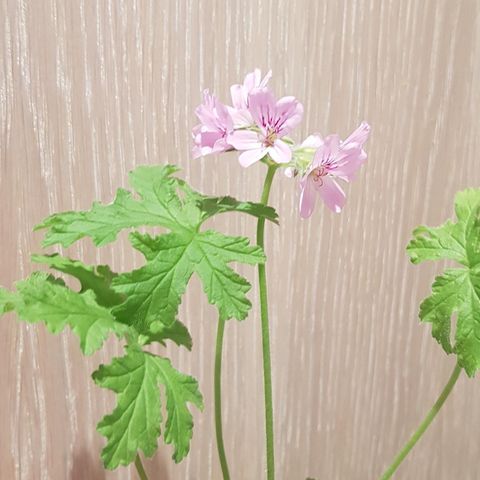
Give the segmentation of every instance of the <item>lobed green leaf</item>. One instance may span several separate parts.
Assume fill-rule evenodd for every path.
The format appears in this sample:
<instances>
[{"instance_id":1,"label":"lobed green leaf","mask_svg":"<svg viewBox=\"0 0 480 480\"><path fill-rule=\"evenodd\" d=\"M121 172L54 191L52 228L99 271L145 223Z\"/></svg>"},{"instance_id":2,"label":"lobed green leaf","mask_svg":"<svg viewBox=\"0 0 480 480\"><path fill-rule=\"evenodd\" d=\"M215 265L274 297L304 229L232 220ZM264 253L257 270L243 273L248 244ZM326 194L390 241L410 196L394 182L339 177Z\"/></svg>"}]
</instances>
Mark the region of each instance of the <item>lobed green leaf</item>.
<instances>
[{"instance_id":1,"label":"lobed green leaf","mask_svg":"<svg viewBox=\"0 0 480 480\"><path fill-rule=\"evenodd\" d=\"M134 326L141 334L147 335L159 328L161 324L168 326L175 321L182 296L193 273L197 273L201 280L210 303L215 304L222 319L234 318L241 320L245 318L251 306L246 294L251 287L247 280L234 272L228 264L234 261L252 264L263 263L265 259L262 249L257 246L250 246L248 239L241 237L230 237L210 230L203 232L194 232L186 234L165 234L155 238L137 233L131 235L132 245L145 255L147 262L144 266L132 272L121 274L113 280L112 287L127 298L124 302L112 310L119 320Z\"/></svg>"},{"instance_id":2,"label":"lobed green leaf","mask_svg":"<svg viewBox=\"0 0 480 480\"><path fill-rule=\"evenodd\" d=\"M248 214L258 218L264 218L278 224L278 215L274 208L260 203L248 202L241 202L230 196L226 196L222 197L201 197L198 203L199 208L204 214L205 219L220 213L235 211Z\"/></svg>"},{"instance_id":3,"label":"lobed green leaf","mask_svg":"<svg viewBox=\"0 0 480 480\"><path fill-rule=\"evenodd\" d=\"M189 403L203 410L203 400L196 380L175 370L168 359L145 352L136 347L132 346L127 348L126 356L113 359L110 365L102 365L93 375L94 381L100 386L114 391L118 395L117 405L112 413L104 417L97 426L98 431L107 438L107 443L102 452L102 458L106 468L113 469L120 465L126 465L134 461L137 451L142 450L146 456L151 456L157 448L157 440L161 432L162 417L159 386L163 384L166 400L165 406L167 414L164 431L164 442L174 446L173 460L180 462L188 453L193 432L193 417L188 407Z\"/></svg>"},{"instance_id":4,"label":"lobed green leaf","mask_svg":"<svg viewBox=\"0 0 480 480\"><path fill-rule=\"evenodd\" d=\"M114 291L111 287L112 280L117 274L111 271L108 265L95 266L85 265L83 262L64 257L58 254L46 255L38 255L34 254L31 258L34 263L45 264L51 268L71 276L79 280L81 287L81 293L91 289L95 294L97 303L105 307L110 307L118 304L123 301L123 297Z\"/></svg>"},{"instance_id":5,"label":"lobed green leaf","mask_svg":"<svg viewBox=\"0 0 480 480\"><path fill-rule=\"evenodd\" d=\"M420 320L432 323L432 335L441 345L447 354L454 353L457 357L459 365L464 368L469 376L473 376L480 367L480 190L469 189L457 194L455 202L456 222L449 221L437 228L420 227L413 231L413 238L407 247L407 251L413 263L419 263L426 260L448 259L457 261L462 268L450 268L436 278L432 286L432 294L423 301L420 307ZM453 346L452 344L452 318L455 314L457 318Z\"/></svg>"},{"instance_id":6,"label":"lobed green leaf","mask_svg":"<svg viewBox=\"0 0 480 480\"><path fill-rule=\"evenodd\" d=\"M111 332L121 336L127 330L123 324L117 322L109 310L97 304L94 293L90 290L83 293L78 293L64 286L62 282L42 272L36 272L26 279L16 283L17 292L13 293L2 290L1 298L6 300L0 300L0 307L4 312L15 309L21 319L30 323L43 322L51 333L59 333L68 325L79 338L82 351L88 356L100 348L107 337Z\"/></svg>"}]
</instances>

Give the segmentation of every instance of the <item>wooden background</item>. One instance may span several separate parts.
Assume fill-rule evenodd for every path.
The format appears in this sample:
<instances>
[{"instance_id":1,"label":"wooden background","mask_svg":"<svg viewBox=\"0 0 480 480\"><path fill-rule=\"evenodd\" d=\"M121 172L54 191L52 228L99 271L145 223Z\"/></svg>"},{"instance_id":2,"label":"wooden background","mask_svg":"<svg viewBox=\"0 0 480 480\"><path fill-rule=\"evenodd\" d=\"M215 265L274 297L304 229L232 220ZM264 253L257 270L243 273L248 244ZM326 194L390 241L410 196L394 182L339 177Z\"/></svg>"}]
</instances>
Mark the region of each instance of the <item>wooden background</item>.
<instances>
[{"instance_id":1,"label":"wooden background","mask_svg":"<svg viewBox=\"0 0 480 480\"><path fill-rule=\"evenodd\" d=\"M229 87L256 66L274 71L272 85L278 94L295 94L305 105L305 120L297 134L297 140L312 132L347 134L364 118L374 127L368 145L369 161L356 182L347 187L348 205L340 216L320 207L309 221L301 221L297 213L298 192L291 179L276 178L271 201L281 215L281 227L268 225L268 243L278 479L375 480L435 400L455 364L430 337L430 327L417 322L418 305L440 265L410 266L404 250L412 228L422 221L434 226L451 215L454 192L480 183L480 2L476 0L237 0L149 0L0 0L0 189L1 223L0 284L7 287L30 272L29 253L38 252L41 235L31 233L32 226L53 211L88 208L94 198L110 202L117 187L126 185L127 172L138 164L177 162L190 183L209 194L230 193L242 199L258 199L264 171L261 165L242 170L233 154L194 160L190 153L190 130L195 121L193 112L204 88L210 87L226 102ZM95 424L112 405L113 397L94 386L88 375L121 349L115 342L84 362L76 339L69 332L54 338L41 326L18 325L10 315L0 321L0 479L74 480L135 479L133 468L104 473L98 458L104 440L95 430ZM234 479L263 479L264 466L262 383L258 310L254 310L244 323L231 321L226 328L225 436ZM171 448L161 444L158 455L146 464L153 480L220 479L213 429L212 382L216 316L195 279L190 286L179 316L189 325L195 342L193 353L169 347L175 366L198 377L207 403L204 414L197 414L191 454L180 466L170 462ZM440 416L398 472L397 479L479 479L480 466L480 385L463 374ZM120 242L96 252L87 240L67 252L93 262L111 262L118 271L139 264L123 236ZM254 220L234 215L222 218L216 225L232 234L254 235ZM242 271L255 283L254 270L246 267Z\"/></svg>"}]
</instances>

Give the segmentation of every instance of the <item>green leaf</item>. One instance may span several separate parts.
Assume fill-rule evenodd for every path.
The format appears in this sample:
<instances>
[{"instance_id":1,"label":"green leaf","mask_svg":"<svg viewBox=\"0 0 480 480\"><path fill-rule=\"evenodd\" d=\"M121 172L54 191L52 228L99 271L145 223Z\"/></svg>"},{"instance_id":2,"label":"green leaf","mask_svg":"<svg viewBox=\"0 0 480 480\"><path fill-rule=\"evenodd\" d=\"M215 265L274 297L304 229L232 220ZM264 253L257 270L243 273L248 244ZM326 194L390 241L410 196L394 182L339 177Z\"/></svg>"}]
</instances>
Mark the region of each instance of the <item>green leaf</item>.
<instances>
[{"instance_id":1,"label":"green leaf","mask_svg":"<svg viewBox=\"0 0 480 480\"><path fill-rule=\"evenodd\" d=\"M233 211L245 213L258 218L264 218L278 224L278 215L274 208L259 203L247 202L241 202L230 196L225 196L223 197L201 197L198 203L199 208L204 212L204 217L208 218L217 214Z\"/></svg>"},{"instance_id":2,"label":"green leaf","mask_svg":"<svg viewBox=\"0 0 480 480\"><path fill-rule=\"evenodd\" d=\"M203 284L204 290L210 303L216 305L219 312L220 320L226 320L233 318L240 320L245 319L252 305L245 295L250 290L251 286L247 280L238 274L228 266L228 262L240 262L250 264L265 263L265 257L261 248L257 246L250 246L248 238L227 236L210 230L197 235L195 244L199 252L199 260L194 267Z\"/></svg>"},{"instance_id":3,"label":"green leaf","mask_svg":"<svg viewBox=\"0 0 480 480\"><path fill-rule=\"evenodd\" d=\"M469 376L473 376L480 367L480 189L470 189L458 193L455 200L456 222L449 221L437 228L420 227L413 231L413 238L407 247L407 251L413 263L419 263L425 260L448 259L457 261L462 268L450 268L435 279L432 288L432 294L423 301L420 307L420 317L422 321L432 323L432 334L447 353L455 353L460 366L464 368ZM453 346L452 343L452 318L457 315Z\"/></svg>"},{"instance_id":4,"label":"green leaf","mask_svg":"<svg viewBox=\"0 0 480 480\"><path fill-rule=\"evenodd\" d=\"M155 238L137 233L130 234L132 245L145 255L147 262L144 266L132 272L121 274L112 281L113 288L125 296L127 300L112 310L119 320L134 326L141 334L148 335L158 329L161 324L168 326L175 321L181 299L192 273L196 272L203 283L209 302L216 305L221 319L235 318L242 321L247 315L251 304L245 296L251 285L227 265L232 261L251 264L262 263L266 260L259 246L250 246L247 237L231 237L209 230L204 232L191 232L187 234L165 234Z\"/></svg>"},{"instance_id":5,"label":"green leaf","mask_svg":"<svg viewBox=\"0 0 480 480\"><path fill-rule=\"evenodd\" d=\"M4 311L15 309L21 319L30 323L43 322L51 333L59 333L68 325L79 338L81 349L87 356L101 347L104 341L110 333L123 334L126 328L123 324L116 322L109 310L97 304L94 293L90 290L83 293L77 293L62 285L46 273L36 272L27 279L16 283L17 293L12 293L1 290L0 307Z\"/></svg>"},{"instance_id":6,"label":"green leaf","mask_svg":"<svg viewBox=\"0 0 480 480\"><path fill-rule=\"evenodd\" d=\"M0 316L8 312L13 311L18 300L17 296L13 293L7 290L0 287Z\"/></svg>"},{"instance_id":7,"label":"green leaf","mask_svg":"<svg viewBox=\"0 0 480 480\"><path fill-rule=\"evenodd\" d=\"M155 341L165 345L165 340L170 340L179 346L183 346L190 350L192 349L192 344L193 344L191 336L186 326L182 322L175 320L171 325L167 326L161 323L157 323L151 334L144 336L140 336L140 342L143 344L151 343Z\"/></svg>"},{"instance_id":8,"label":"green leaf","mask_svg":"<svg viewBox=\"0 0 480 480\"><path fill-rule=\"evenodd\" d=\"M125 302L114 308L113 313L121 321L134 326L139 333L147 336L152 332L157 333L162 323L168 327L175 321L182 295L193 272L193 263L195 259L190 256L190 247L192 240L192 235L172 234L161 235L156 241L157 252L155 258L149 261L141 268L128 273L121 274L113 280L113 288L126 297Z\"/></svg>"},{"instance_id":9,"label":"green leaf","mask_svg":"<svg viewBox=\"0 0 480 480\"><path fill-rule=\"evenodd\" d=\"M119 304L123 301L123 297L114 291L111 287L112 280L116 275L107 265L95 267L83 264L81 261L69 259L58 254L50 255L32 255L32 260L34 263L45 264L54 269L72 276L78 279L81 285L81 293L91 289L96 295L97 304L108 307Z\"/></svg>"},{"instance_id":10,"label":"green leaf","mask_svg":"<svg viewBox=\"0 0 480 480\"><path fill-rule=\"evenodd\" d=\"M168 359L150 354L132 346L127 348L126 356L113 359L110 365L102 365L93 375L94 381L100 386L114 391L118 396L117 405L112 414L105 416L97 426L98 431L107 438L107 443L102 452L102 458L106 468L113 469L121 465L127 465L133 461L138 451L142 450L146 456L152 456L157 448L157 441L163 423L159 387L163 384L166 400L165 406L167 414L163 435L165 443L174 445L173 459L177 462L181 461L188 453L193 432L193 418L188 406L188 402L203 410L203 402L196 380L175 370Z\"/></svg>"},{"instance_id":11,"label":"green leaf","mask_svg":"<svg viewBox=\"0 0 480 480\"><path fill-rule=\"evenodd\" d=\"M231 197L208 197L192 190L183 180L172 176L178 169L170 164L165 166L140 166L130 173L129 181L140 197L136 198L128 190L118 189L116 197L113 203L105 205L95 202L90 210L77 212L73 211L53 214L35 227L36 230L47 229L42 246L58 244L67 247L83 237L90 237L98 247L114 241L120 231L140 226L161 226L178 233L196 230L203 221L215 214L230 211L239 211L258 217L263 217L277 223L277 214L273 208L250 202L240 202Z\"/></svg>"},{"instance_id":12,"label":"green leaf","mask_svg":"<svg viewBox=\"0 0 480 480\"><path fill-rule=\"evenodd\" d=\"M96 246L101 246L114 241L121 230L144 225L161 226L171 229L188 229L191 225L199 222L200 211L192 206L183 209L182 203L176 193L179 184L176 178L170 176L178 170L170 165L162 167L154 166L140 166L129 174L130 183L136 190L141 198L134 198L131 193L123 189L119 189L113 204L103 205L96 202L89 211L60 213L52 215L34 229L47 229L43 245L49 246L57 243L67 247L76 241L86 236L91 237Z\"/></svg>"}]
</instances>

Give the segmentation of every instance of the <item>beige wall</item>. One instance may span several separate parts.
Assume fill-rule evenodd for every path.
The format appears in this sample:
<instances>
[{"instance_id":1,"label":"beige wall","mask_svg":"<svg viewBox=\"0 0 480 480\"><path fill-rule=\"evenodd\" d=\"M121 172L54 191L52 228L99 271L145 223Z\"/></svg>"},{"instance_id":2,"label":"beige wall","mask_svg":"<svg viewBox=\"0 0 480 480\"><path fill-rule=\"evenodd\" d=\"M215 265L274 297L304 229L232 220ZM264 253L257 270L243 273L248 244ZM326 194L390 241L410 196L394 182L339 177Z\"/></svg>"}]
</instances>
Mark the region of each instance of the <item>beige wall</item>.
<instances>
[{"instance_id":1,"label":"beige wall","mask_svg":"<svg viewBox=\"0 0 480 480\"><path fill-rule=\"evenodd\" d=\"M480 3L476 0L382 0L320 1L278 0L189 1L0 0L0 189L1 221L0 284L7 286L30 272L29 253L39 251L40 235L31 233L31 226L53 211L88 207L94 198L110 201L117 186L125 186L127 171L139 164L177 162L195 187L209 193L231 193L240 198L258 199L264 168L241 169L234 155L193 161L190 152L190 131L202 88L211 87L226 101L229 87L255 66L274 69L273 86L279 94L294 94L305 103L306 116L298 138L311 131L348 133L364 118L373 125L368 163L355 183L348 186L348 205L339 217L320 207L308 222L297 216L297 193L290 179L276 178L271 201L281 215L281 227L268 226L268 240L278 479L375 480L437 396L454 365L430 337L429 327L417 323L417 305L429 290L430 280L441 265L410 266L404 248L413 227L421 222L438 224L451 214L454 191L480 183ZM40 326L19 325L10 317L0 322L0 479L99 480L137 478L128 468L104 474L98 459L103 440L94 430L97 420L111 407L113 398L93 385L88 374L121 349L111 340L107 349L84 362L76 340L68 333L53 338ZM262 479L264 457L259 317L256 309L245 322L227 324L225 411L226 444L235 479ZM176 366L198 377L207 402L204 414L197 414L191 456L177 467L170 462L171 448L163 446L147 467L155 479L219 479L212 415L212 362L216 317L196 281L191 283L180 314L191 329L195 344L193 353L168 348ZM477 479L480 459L480 384L463 376L442 413L398 473L397 479ZM111 262L118 271L140 263L123 240L96 253L88 240L68 252L89 261ZM216 224L227 232L254 235L254 221L240 216L225 216ZM253 269L242 270L254 282Z\"/></svg>"}]
</instances>

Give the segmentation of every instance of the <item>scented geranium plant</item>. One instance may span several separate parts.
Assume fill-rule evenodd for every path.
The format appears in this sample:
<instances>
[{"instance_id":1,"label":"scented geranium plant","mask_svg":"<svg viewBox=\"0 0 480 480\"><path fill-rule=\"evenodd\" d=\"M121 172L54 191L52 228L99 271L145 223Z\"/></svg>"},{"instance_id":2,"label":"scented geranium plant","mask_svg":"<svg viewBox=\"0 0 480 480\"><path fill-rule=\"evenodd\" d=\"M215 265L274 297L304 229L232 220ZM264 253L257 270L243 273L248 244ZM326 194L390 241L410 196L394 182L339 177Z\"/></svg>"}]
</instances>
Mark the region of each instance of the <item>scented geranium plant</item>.
<instances>
[{"instance_id":1,"label":"scented geranium plant","mask_svg":"<svg viewBox=\"0 0 480 480\"><path fill-rule=\"evenodd\" d=\"M42 322L54 334L69 327L78 338L82 352L87 356L102 348L107 337L113 334L124 347L124 354L99 367L91 376L97 385L116 393L116 407L99 422L97 429L107 439L101 457L106 468L111 469L134 463L140 479L148 478L139 455L152 456L156 450L159 436L172 447L174 461L179 462L188 454L193 433L192 409L202 409L204 405L197 381L186 373L178 371L164 354L153 353L169 342L190 350L193 344L188 328L189 319L183 323L178 317L179 304L193 274L200 279L207 299L218 310L214 373L214 403L217 446L223 479L231 478L223 440L221 410L221 377L223 341L226 320L245 320L252 306L247 295L251 284L231 267L231 263L251 264L258 268L259 293L258 304L261 319L266 445L266 475L269 480L275 479L274 428L264 232L266 221L278 225L277 213L268 204L272 183L278 171L292 179L292 190L298 192L298 213L304 220L313 215L315 205L321 202L332 212L340 213L345 205L344 185L352 181L367 158L364 148L371 127L363 121L348 136L312 134L298 144L293 135L303 116L303 105L291 95L277 98L269 87L270 72L264 76L256 70L246 75L244 83L231 86L231 105L225 104L206 90L196 112L199 123L193 130L193 155L195 159L213 154L236 155L242 168L264 168L265 179L259 202L237 200L230 196L209 196L195 190L179 177L178 167L171 165L139 166L129 174L131 190L119 189L111 204L94 203L89 210L54 213L35 228L45 232L43 247L68 247L87 236L98 247L114 242L121 231L128 229L130 244L144 256L143 266L130 272L113 272L107 265L89 265L56 252L32 255L32 261L50 269L35 272L17 283L13 290L0 289L0 314L15 311L19 319L31 323ZM381 477L385 480L390 478L430 424L452 390L462 371L472 378L480 367L480 189L470 189L458 193L455 202L456 219L436 228L418 227L406 249L413 263L444 259L458 263L457 268L449 267L434 280L431 294L420 305L420 319L432 324L432 334L447 354L457 356L455 368L439 398L420 426ZM204 223L212 217L234 211L250 215L257 221L257 241L205 228ZM66 277L77 278L80 288L70 288ZM162 234L144 233L145 227L162 228Z\"/></svg>"},{"instance_id":2,"label":"scented geranium plant","mask_svg":"<svg viewBox=\"0 0 480 480\"><path fill-rule=\"evenodd\" d=\"M230 319L245 320L252 305L247 296L251 284L229 266L231 262L258 265L264 371L267 471L267 479L274 479L273 417L270 349L264 245L265 222L279 223L275 210L267 205L273 179L278 169L299 182L299 214L306 219L311 215L318 196L333 212L340 212L345 202L345 195L338 181L349 182L367 158L363 149L370 127L364 122L343 142L336 134L323 138L316 133L298 145L290 136L302 120L303 105L292 96L277 99L268 87L270 72L262 78L260 70L247 74L243 83L231 87L232 106L227 106L207 91L196 113L200 122L193 130L193 158L237 150L240 165L247 168L259 162L267 168L260 202L240 201L230 196L216 197L197 192L178 176L178 168L172 165L140 166L129 174L131 190L119 189L111 204L94 203L89 210L52 214L35 228L45 232L43 247L67 247L87 237L98 247L114 242L121 231L128 230L131 246L145 257L142 267L128 272L113 272L108 265L90 265L57 252L32 255L32 262L47 267L16 283L14 290L0 289L0 315L14 310L20 320L30 323L42 322L51 333L58 333L69 327L78 338L82 352L89 355L101 348L108 336L115 335L124 347L124 354L99 367L91 376L96 384L115 393L118 400L113 411L100 420L97 429L107 439L101 457L106 468L113 469L133 462L141 479L147 478L140 455L152 456L156 450L159 436L173 446L173 460L178 463L188 454L193 431L192 408L203 409L203 401L197 381L187 374L178 371L164 354L152 353L149 345L172 343L191 350L193 343L186 324L178 319L178 308L192 274L199 277L209 302L218 308L218 323L214 376L214 404L218 451L223 477L230 478L223 440L221 417L221 364L225 322ZM205 221L214 216L233 211L242 212L257 219L257 242L204 228ZM142 227L160 227L165 231L159 235L139 232ZM78 280L80 288L70 288L67 276Z\"/></svg>"}]
</instances>

